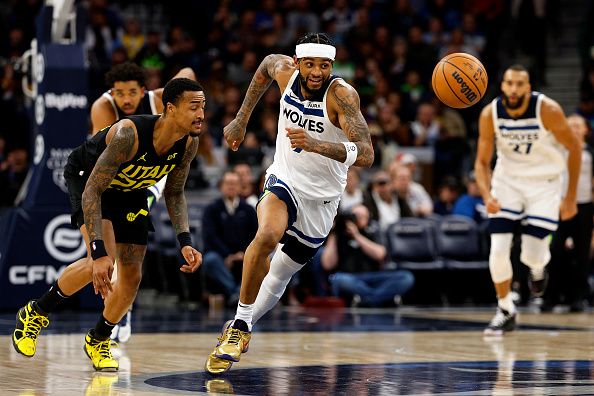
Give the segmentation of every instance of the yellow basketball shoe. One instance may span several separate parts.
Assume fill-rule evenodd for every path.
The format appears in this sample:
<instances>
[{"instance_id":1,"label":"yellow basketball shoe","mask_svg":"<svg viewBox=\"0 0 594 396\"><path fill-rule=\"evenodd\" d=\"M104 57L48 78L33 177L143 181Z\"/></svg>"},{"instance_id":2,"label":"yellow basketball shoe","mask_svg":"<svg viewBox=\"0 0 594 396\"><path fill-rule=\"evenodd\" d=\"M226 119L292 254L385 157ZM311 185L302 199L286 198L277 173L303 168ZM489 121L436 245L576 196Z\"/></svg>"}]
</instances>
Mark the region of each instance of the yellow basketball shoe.
<instances>
[{"instance_id":1,"label":"yellow basketball shoe","mask_svg":"<svg viewBox=\"0 0 594 396\"><path fill-rule=\"evenodd\" d=\"M15 330L13 331L12 342L16 351L28 357L35 356L37 339L42 327L47 327L49 324L49 320L47 316L41 314L34 309L33 305L34 301L29 301L26 306L22 307L18 312L16 316L16 321Z\"/></svg>"},{"instance_id":2,"label":"yellow basketball shoe","mask_svg":"<svg viewBox=\"0 0 594 396\"><path fill-rule=\"evenodd\" d=\"M224 373L228 371L231 367L233 363L232 361L221 359L215 356L216 350L219 345L220 345L226 331L233 321L234 320L229 320L223 326L221 334L218 338L218 342L213 351L208 357L205 363L205 370L209 373L215 375L219 375Z\"/></svg>"},{"instance_id":3,"label":"yellow basketball shoe","mask_svg":"<svg viewBox=\"0 0 594 396\"><path fill-rule=\"evenodd\" d=\"M248 329L247 323L243 320L237 319L227 326L222 335L219 339L219 343L215 349L214 354L216 358L227 360L234 362L238 362L240 360L241 354L247 352L249 347L249 342L251 338L251 333Z\"/></svg>"},{"instance_id":4,"label":"yellow basketball shoe","mask_svg":"<svg viewBox=\"0 0 594 396\"><path fill-rule=\"evenodd\" d=\"M93 336L90 330L86 335L85 340L84 351L91 360L93 364L94 369L98 371L117 371L119 367L118 361L114 359L111 352L110 347L111 340L108 338L104 340L98 340Z\"/></svg>"}]
</instances>

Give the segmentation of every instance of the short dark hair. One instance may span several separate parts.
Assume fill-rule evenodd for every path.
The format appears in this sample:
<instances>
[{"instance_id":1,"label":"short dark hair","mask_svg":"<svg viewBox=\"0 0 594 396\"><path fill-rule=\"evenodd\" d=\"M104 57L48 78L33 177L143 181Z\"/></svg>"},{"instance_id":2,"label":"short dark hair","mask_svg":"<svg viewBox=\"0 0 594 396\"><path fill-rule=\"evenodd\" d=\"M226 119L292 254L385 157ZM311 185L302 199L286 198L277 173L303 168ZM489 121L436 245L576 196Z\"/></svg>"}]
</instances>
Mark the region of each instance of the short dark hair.
<instances>
[{"instance_id":1,"label":"short dark hair","mask_svg":"<svg viewBox=\"0 0 594 396\"><path fill-rule=\"evenodd\" d=\"M520 72L524 72L529 73L528 69L524 66L520 64L514 64L510 66L505 70L510 70Z\"/></svg>"},{"instance_id":2,"label":"short dark hair","mask_svg":"<svg viewBox=\"0 0 594 396\"><path fill-rule=\"evenodd\" d=\"M169 81L165 86L163 90L162 99L163 105L165 109L167 107L167 103L171 103L177 105L184 92L189 91L204 91L203 87L197 82L193 80L186 78L176 78Z\"/></svg>"},{"instance_id":3,"label":"short dark hair","mask_svg":"<svg viewBox=\"0 0 594 396\"><path fill-rule=\"evenodd\" d=\"M324 33L307 33L302 37L298 39L297 44L311 43L324 44L335 46L334 45L332 41L329 37L329 36Z\"/></svg>"},{"instance_id":4,"label":"short dark hair","mask_svg":"<svg viewBox=\"0 0 594 396\"><path fill-rule=\"evenodd\" d=\"M123 81L137 81L142 88L145 84L146 77L145 72L141 67L134 63L130 62L126 62L115 66L107 73L105 77L105 81L108 87L113 87L116 82Z\"/></svg>"}]
</instances>

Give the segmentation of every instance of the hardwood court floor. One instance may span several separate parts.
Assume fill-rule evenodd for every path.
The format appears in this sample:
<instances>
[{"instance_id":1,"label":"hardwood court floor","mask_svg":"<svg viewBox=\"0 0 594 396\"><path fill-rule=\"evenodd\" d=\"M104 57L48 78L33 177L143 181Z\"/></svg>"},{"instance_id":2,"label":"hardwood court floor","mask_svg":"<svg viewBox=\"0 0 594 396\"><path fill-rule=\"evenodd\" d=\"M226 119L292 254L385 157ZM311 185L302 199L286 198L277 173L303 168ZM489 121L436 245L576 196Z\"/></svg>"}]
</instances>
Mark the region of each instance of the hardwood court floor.
<instances>
[{"instance_id":1,"label":"hardwood court floor","mask_svg":"<svg viewBox=\"0 0 594 396\"><path fill-rule=\"evenodd\" d=\"M9 335L14 324L13 313L0 314L0 395L144 395L217 393L291 395L313 394L384 395L440 394L447 395L594 395L594 320L591 312L579 314L521 314L519 330L499 340L483 339L482 330L493 314L493 309L427 309L404 307L399 309L319 310L296 308L277 309L258 323L248 353L223 377L212 377L203 373L204 360L214 346L219 328L231 313L192 311L171 311L165 312L135 310L133 320L133 337L115 351L120 360L120 371L116 374L95 373L82 348L84 332L94 324L98 315L62 312L52 315L52 322L40 337L36 357L29 359L14 352Z\"/></svg>"}]
</instances>

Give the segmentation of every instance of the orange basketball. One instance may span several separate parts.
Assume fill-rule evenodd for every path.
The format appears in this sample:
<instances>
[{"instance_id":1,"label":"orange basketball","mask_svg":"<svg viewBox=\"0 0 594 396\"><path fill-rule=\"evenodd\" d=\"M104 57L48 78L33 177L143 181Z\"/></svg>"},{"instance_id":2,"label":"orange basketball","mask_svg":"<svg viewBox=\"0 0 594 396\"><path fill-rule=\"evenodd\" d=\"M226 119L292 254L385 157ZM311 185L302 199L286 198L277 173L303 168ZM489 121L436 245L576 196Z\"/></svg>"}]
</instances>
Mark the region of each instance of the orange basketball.
<instances>
[{"instance_id":1,"label":"orange basketball","mask_svg":"<svg viewBox=\"0 0 594 396\"><path fill-rule=\"evenodd\" d=\"M475 57L466 53L454 53L446 56L439 61L434 69L432 77L432 85L434 92L441 102L453 108L466 108L478 103L483 96L486 90L488 82L487 72L481 62Z\"/></svg>"}]
</instances>

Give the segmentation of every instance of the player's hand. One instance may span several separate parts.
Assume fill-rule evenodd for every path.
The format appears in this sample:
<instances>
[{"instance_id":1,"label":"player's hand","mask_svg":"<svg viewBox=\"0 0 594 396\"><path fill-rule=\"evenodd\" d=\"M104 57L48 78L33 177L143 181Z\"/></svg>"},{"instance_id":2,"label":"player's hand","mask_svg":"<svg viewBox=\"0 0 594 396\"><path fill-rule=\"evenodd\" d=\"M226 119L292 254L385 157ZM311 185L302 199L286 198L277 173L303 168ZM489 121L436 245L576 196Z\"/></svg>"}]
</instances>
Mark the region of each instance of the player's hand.
<instances>
[{"instance_id":1,"label":"player's hand","mask_svg":"<svg viewBox=\"0 0 594 396\"><path fill-rule=\"evenodd\" d=\"M317 142L317 140L313 138L302 128L285 128L286 132L286 136L290 139L292 149L300 148L308 152L312 152Z\"/></svg>"},{"instance_id":2,"label":"player's hand","mask_svg":"<svg viewBox=\"0 0 594 396\"><path fill-rule=\"evenodd\" d=\"M103 299L105 299L109 292L113 291L111 280L114 268L112 259L108 256L105 256L93 261L93 273L92 277L95 294L100 294Z\"/></svg>"},{"instance_id":3,"label":"player's hand","mask_svg":"<svg viewBox=\"0 0 594 396\"><path fill-rule=\"evenodd\" d=\"M577 204L575 199L570 199L564 198L561 203L560 208L560 218L563 222L563 220L568 220L574 217L577 213Z\"/></svg>"},{"instance_id":4,"label":"player's hand","mask_svg":"<svg viewBox=\"0 0 594 396\"><path fill-rule=\"evenodd\" d=\"M497 199L496 198L491 196L487 201L485 204L487 211L487 213L491 214L495 214L501 210L501 206Z\"/></svg>"},{"instance_id":5,"label":"player's hand","mask_svg":"<svg viewBox=\"0 0 594 396\"><path fill-rule=\"evenodd\" d=\"M194 248L190 246L184 246L181 251L183 256L186 261L186 264L183 264L180 268L181 272L192 273L198 269L202 262L202 254Z\"/></svg>"},{"instance_id":6,"label":"player's hand","mask_svg":"<svg viewBox=\"0 0 594 396\"><path fill-rule=\"evenodd\" d=\"M223 130L224 136L228 145L233 151L237 151L240 145L244 138L246 131L246 123L241 122L235 117Z\"/></svg>"}]
</instances>

